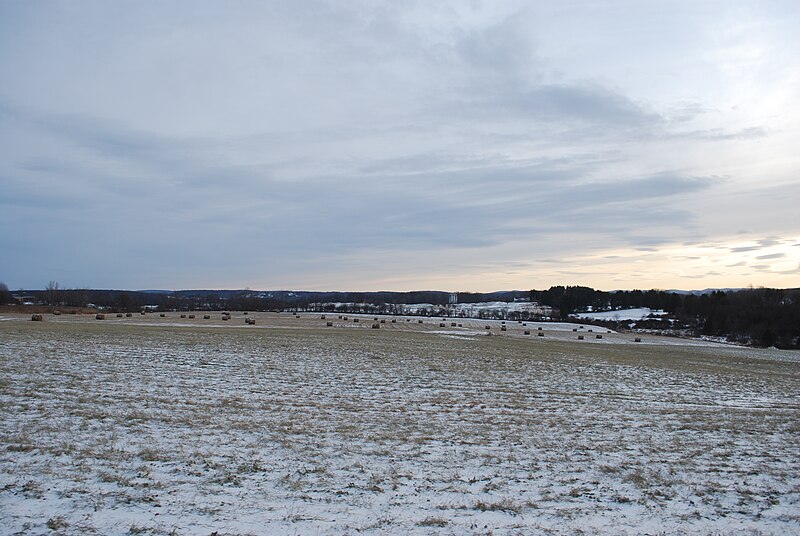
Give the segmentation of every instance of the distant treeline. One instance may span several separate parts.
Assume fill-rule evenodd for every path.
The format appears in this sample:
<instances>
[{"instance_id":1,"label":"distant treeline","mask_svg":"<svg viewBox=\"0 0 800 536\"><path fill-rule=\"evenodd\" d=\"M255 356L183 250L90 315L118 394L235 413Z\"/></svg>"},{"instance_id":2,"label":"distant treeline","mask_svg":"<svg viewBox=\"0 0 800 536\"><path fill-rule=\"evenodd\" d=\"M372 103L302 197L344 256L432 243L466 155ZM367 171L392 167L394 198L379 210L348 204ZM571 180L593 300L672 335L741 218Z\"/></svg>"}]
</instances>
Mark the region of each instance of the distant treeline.
<instances>
[{"instance_id":1,"label":"distant treeline","mask_svg":"<svg viewBox=\"0 0 800 536\"><path fill-rule=\"evenodd\" d=\"M642 307L667 311L672 322L666 323L650 322L647 327L674 331L696 336L706 335L759 346L776 346L782 348L800 348L800 289L774 289L756 288L728 291L716 291L698 294L655 290L640 290L607 292L581 286L553 286L546 290L514 291L487 293L457 293L459 303L476 303L494 301L510 301L523 298L554 308L562 319L567 319L572 314L591 309L597 311ZM13 293L0 282L0 305L21 303L14 295L30 300L37 305L83 308L91 305L123 312L136 312L148 306L161 311L243 310L262 311L277 310L320 310L321 304L339 303L363 304L364 312L394 312L392 305L427 303L444 307L449 301L450 293L438 291L391 292L330 292L223 290L133 291L77 289L61 289L56 282L50 282L45 290L23 290ZM627 322L617 322L615 327L626 328Z\"/></svg>"},{"instance_id":2,"label":"distant treeline","mask_svg":"<svg viewBox=\"0 0 800 536\"><path fill-rule=\"evenodd\" d=\"M594 310L609 310L639 307L665 310L678 326L683 326L694 335L704 335L725 338L731 341L768 347L775 346L782 348L800 348L800 289L778 289L754 288L731 291L715 291L701 294L669 292L656 290L642 291L638 290L606 292L579 286L555 286L543 291L534 290L529 294L532 300L559 310L562 319L590 307Z\"/></svg>"},{"instance_id":3,"label":"distant treeline","mask_svg":"<svg viewBox=\"0 0 800 536\"><path fill-rule=\"evenodd\" d=\"M85 307L90 304L123 312L135 312L147 306L154 306L161 310L250 310L257 311L280 310L311 310L317 308L314 304L335 303L365 304L375 306L426 303L434 305L447 305L451 293L439 291L384 292L255 291L249 290L192 290L170 291L131 291L84 289L63 289L55 282L50 282L45 290L21 290L13 294L27 297L35 304L69 307ZM458 293L458 302L512 301L517 298L527 298L530 291L502 291L490 293ZM20 302L7 288L3 291L4 286L0 286L0 305Z\"/></svg>"}]
</instances>

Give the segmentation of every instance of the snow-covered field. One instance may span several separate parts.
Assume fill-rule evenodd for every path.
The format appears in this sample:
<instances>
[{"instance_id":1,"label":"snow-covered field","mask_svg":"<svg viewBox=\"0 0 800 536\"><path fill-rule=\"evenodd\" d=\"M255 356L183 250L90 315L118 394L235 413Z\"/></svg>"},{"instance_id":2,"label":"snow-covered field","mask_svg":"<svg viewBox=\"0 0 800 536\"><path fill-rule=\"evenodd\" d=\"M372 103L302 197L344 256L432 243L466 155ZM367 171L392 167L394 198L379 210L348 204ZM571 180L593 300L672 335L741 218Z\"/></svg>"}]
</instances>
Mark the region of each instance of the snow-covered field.
<instances>
[{"instance_id":1,"label":"snow-covered field","mask_svg":"<svg viewBox=\"0 0 800 536\"><path fill-rule=\"evenodd\" d=\"M0 323L0 534L573 534L577 533L650 534L800 534L800 360L796 354L647 337L644 344L633 344L622 335L607 333L602 341L576 341L569 324L542 337L524 336L516 322L501 334L498 323L455 326L399 320L370 329L371 318L337 320L329 329L319 315L255 315L257 326L245 326L241 314L228 322L178 319L175 313L165 319L148 317L96 321L82 317L47 318L45 323L10 317Z\"/></svg>"},{"instance_id":2,"label":"snow-covered field","mask_svg":"<svg viewBox=\"0 0 800 536\"><path fill-rule=\"evenodd\" d=\"M629 320L640 320L648 318L652 314L657 317L665 315L665 312L661 310L652 310L648 308L634 308L609 311L595 312L588 312L578 313L574 315L575 317L593 320L628 321Z\"/></svg>"}]
</instances>

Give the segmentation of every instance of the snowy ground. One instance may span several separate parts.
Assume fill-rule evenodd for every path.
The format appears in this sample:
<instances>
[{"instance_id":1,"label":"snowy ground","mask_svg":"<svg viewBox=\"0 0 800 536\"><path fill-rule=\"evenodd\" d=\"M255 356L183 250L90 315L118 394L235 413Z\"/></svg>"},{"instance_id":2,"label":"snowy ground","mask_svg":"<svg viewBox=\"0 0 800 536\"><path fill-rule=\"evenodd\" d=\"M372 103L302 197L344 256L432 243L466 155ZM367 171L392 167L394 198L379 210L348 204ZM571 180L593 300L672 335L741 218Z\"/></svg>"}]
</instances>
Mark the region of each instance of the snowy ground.
<instances>
[{"instance_id":1,"label":"snowy ground","mask_svg":"<svg viewBox=\"0 0 800 536\"><path fill-rule=\"evenodd\" d=\"M483 322L455 327L386 318L380 329L371 329L372 317L337 319L330 329L318 315L255 315L257 326L245 326L240 313L229 322L180 319L175 314L96 321L86 317L49 317L42 323L6 315L0 334L0 534L32 534L490 534L573 533L656 534L800 534L800 361L797 354L648 337L643 345L604 331L604 340L577 341L569 323L559 330L546 323L547 337L523 336L522 325L509 323L507 333Z\"/></svg>"},{"instance_id":2,"label":"snowy ground","mask_svg":"<svg viewBox=\"0 0 800 536\"><path fill-rule=\"evenodd\" d=\"M667 314L661 310L652 310L648 308L634 308L632 309L626 309L610 311L575 313L575 317L593 320L628 321L629 320L640 320L648 318L652 314L658 317Z\"/></svg>"}]
</instances>

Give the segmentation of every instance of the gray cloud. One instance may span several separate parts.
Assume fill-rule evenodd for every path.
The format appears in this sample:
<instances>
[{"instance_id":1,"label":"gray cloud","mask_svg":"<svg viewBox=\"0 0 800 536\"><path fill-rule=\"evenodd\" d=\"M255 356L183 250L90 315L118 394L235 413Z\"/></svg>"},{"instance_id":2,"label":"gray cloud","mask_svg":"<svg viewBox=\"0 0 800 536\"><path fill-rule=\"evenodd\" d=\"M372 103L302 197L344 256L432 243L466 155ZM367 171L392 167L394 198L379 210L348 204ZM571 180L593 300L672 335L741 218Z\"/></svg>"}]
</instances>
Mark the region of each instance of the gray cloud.
<instances>
[{"instance_id":1,"label":"gray cloud","mask_svg":"<svg viewBox=\"0 0 800 536\"><path fill-rule=\"evenodd\" d=\"M61 276L47 272L57 265L74 281L91 285L187 286L186 275L195 267L200 286L292 279L297 273L318 280L346 266L354 288L369 284L356 266L380 266L384 258L396 259L395 275L434 256L461 255L453 271L494 270L502 264L520 271L585 252L623 249L653 253L670 244L714 244L735 254L771 247L800 232L784 198L790 198L794 154L780 154L788 129L763 115L723 109L730 65L715 70L692 54L708 48L700 31L661 49L662 38L643 42L640 50L596 28L622 28L606 8L498 5L305 2L226 7L205 1L168 4L156 11L146 4L1 4L0 11L0 244L0 274L13 285L34 286ZM753 246L729 247L731 227L766 237ZM660 33L645 23L651 8L638 6L624 25ZM664 35L687 31L682 14L698 15L681 5ZM774 162L776 178L751 175L765 161ZM750 146L770 136L770 154ZM131 283L144 274L154 282Z\"/></svg>"},{"instance_id":2,"label":"gray cloud","mask_svg":"<svg viewBox=\"0 0 800 536\"><path fill-rule=\"evenodd\" d=\"M770 254L758 256L755 258L758 260L765 260L778 259L786 257L786 253L773 253L775 254Z\"/></svg>"}]
</instances>

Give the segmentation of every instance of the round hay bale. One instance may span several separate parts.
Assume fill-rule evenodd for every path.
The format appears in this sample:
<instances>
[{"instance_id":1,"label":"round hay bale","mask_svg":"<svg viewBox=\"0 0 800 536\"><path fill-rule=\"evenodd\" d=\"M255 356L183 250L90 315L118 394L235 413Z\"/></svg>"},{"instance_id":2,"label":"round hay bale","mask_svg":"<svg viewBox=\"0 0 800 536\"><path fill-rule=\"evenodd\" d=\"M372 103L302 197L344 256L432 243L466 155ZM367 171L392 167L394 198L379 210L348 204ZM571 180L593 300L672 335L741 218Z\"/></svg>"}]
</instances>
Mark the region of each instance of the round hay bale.
<instances>
[{"instance_id":1,"label":"round hay bale","mask_svg":"<svg viewBox=\"0 0 800 536\"><path fill-rule=\"evenodd\" d=\"M636 337L634 340L634 342L639 343L643 340L639 337Z\"/></svg>"},{"instance_id":2,"label":"round hay bale","mask_svg":"<svg viewBox=\"0 0 800 536\"><path fill-rule=\"evenodd\" d=\"M204 315L203 318L207 320L208 320L212 317L209 315Z\"/></svg>"},{"instance_id":3,"label":"round hay bale","mask_svg":"<svg viewBox=\"0 0 800 536\"><path fill-rule=\"evenodd\" d=\"M490 330L491 328L491 326L487 325L486 324L485 329Z\"/></svg>"},{"instance_id":4,"label":"round hay bale","mask_svg":"<svg viewBox=\"0 0 800 536\"><path fill-rule=\"evenodd\" d=\"M543 331L543 328L542 327L538 327L538 331Z\"/></svg>"},{"instance_id":5,"label":"round hay bale","mask_svg":"<svg viewBox=\"0 0 800 536\"><path fill-rule=\"evenodd\" d=\"M385 319L381 319L380 322L381 324L385 324Z\"/></svg>"},{"instance_id":6,"label":"round hay bale","mask_svg":"<svg viewBox=\"0 0 800 536\"><path fill-rule=\"evenodd\" d=\"M379 329L380 327L380 323L376 322L375 321L372 325L372 329Z\"/></svg>"},{"instance_id":7,"label":"round hay bale","mask_svg":"<svg viewBox=\"0 0 800 536\"><path fill-rule=\"evenodd\" d=\"M525 330L524 333L524 335L530 335L530 330Z\"/></svg>"},{"instance_id":8,"label":"round hay bale","mask_svg":"<svg viewBox=\"0 0 800 536\"><path fill-rule=\"evenodd\" d=\"M540 331L538 333L537 331L537 335L540 337L544 337L544 333Z\"/></svg>"},{"instance_id":9,"label":"round hay bale","mask_svg":"<svg viewBox=\"0 0 800 536\"><path fill-rule=\"evenodd\" d=\"M423 320L418 320L418 323L421 324L423 323Z\"/></svg>"},{"instance_id":10,"label":"round hay bale","mask_svg":"<svg viewBox=\"0 0 800 536\"><path fill-rule=\"evenodd\" d=\"M358 323L359 321L359 319L358 318L354 318L353 321L354 323Z\"/></svg>"},{"instance_id":11,"label":"round hay bale","mask_svg":"<svg viewBox=\"0 0 800 536\"><path fill-rule=\"evenodd\" d=\"M392 323L396 323L396 319L392 319L391 322Z\"/></svg>"},{"instance_id":12,"label":"round hay bale","mask_svg":"<svg viewBox=\"0 0 800 536\"><path fill-rule=\"evenodd\" d=\"M95 317L96 320L105 320L105 315L103 314L98 313Z\"/></svg>"},{"instance_id":13,"label":"round hay bale","mask_svg":"<svg viewBox=\"0 0 800 536\"><path fill-rule=\"evenodd\" d=\"M116 316L118 318L122 318L123 316L123 314L121 313L117 313Z\"/></svg>"},{"instance_id":14,"label":"round hay bale","mask_svg":"<svg viewBox=\"0 0 800 536\"><path fill-rule=\"evenodd\" d=\"M604 337L600 334L597 334L596 337L596 339L601 339Z\"/></svg>"},{"instance_id":15,"label":"round hay bale","mask_svg":"<svg viewBox=\"0 0 800 536\"><path fill-rule=\"evenodd\" d=\"M32 314L31 319L31 321L43 321L43 315L41 314Z\"/></svg>"},{"instance_id":16,"label":"round hay bale","mask_svg":"<svg viewBox=\"0 0 800 536\"><path fill-rule=\"evenodd\" d=\"M507 329L505 325L502 325L501 327L501 331L503 331L503 332L507 331Z\"/></svg>"},{"instance_id":17,"label":"round hay bale","mask_svg":"<svg viewBox=\"0 0 800 536\"><path fill-rule=\"evenodd\" d=\"M248 312L246 311L242 313L244 314L243 315L247 316L248 314Z\"/></svg>"},{"instance_id":18,"label":"round hay bale","mask_svg":"<svg viewBox=\"0 0 800 536\"><path fill-rule=\"evenodd\" d=\"M460 323L456 325L458 326L456 327L463 327L461 323Z\"/></svg>"},{"instance_id":19,"label":"round hay bale","mask_svg":"<svg viewBox=\"0 0 800 536\"><path fill-rule=\"evenodd\" d=\"M180 314L180 318L183 319L187 318L186 317L186 314Z\"/></svg>"},{"instance_id":20,"label":"round hay bale","mask_svg":"<svg viewBox=\"0 0 800 536\"><path fill-rule=\"evenodd\" d=\"M54 310L52 313L53 315L58 316L62 314L59 310Z\"/></svg>"},{"instance_id":21,"label":"round hay bale","mask_svg":"<svg viewBox=\"0 0 800 536\"><path fill-rule=\"evenodd\" d=\"M327 327L331 327L333 326L333 322L329 321L325 323Z\"/></svg>"},{"instance_id":22,"label":"round hay bale","mask_svg":"<svg viewBox=\"0 0 800 536\"><path fill-rule=\"evenodd\" d=\"M445 323L444 322L440 322L439 325L439 327L446 327Z\"/></svg>"},{"instance_id":23,"label":"round hay bale","mask_svg":"<svg viewBox=\"0 0 800 536\"><path fill-rule=\"evenodd\" d=\"M129 318L132 317L132 313L129 312L124 315Z\"/></svg>"},{"instance_id":24,"label":"round hay bale","mask_svg":"<svg viewBox=\"0 0 800 536\"><path fill-rule=\"evenodd\" d=\"M160 316L162 318L166 317L166 314L164 313L160 313L159 317Z\"/></svg>"},{"instance_id":25,"label":"round hay bale","mask_svg":"<svg viewBox=\"0 0 800 536\"><path fill-rule=\"evenodd\" d=\"M572 330L573 332L577 332L578 331L577 328L573 328Z\"/></svg>"},{"instance_id":26,"label":"round hay bale","mask_svg":"<svg viewBox=\"0 0 800 536\"><path fill-rule=\"evenodd\" d=\"M145 311L141 311L140 314L140 315L144 315L146 314Z\"/></svg>"},{"instance_id":27,"label":"round hay bale","mask_svg":"<svg viewBox=\"0 0 800 536\"><path fill-rule=\"evenodd\" d=\"M588 329L588 332L591 333L594 331L592 329Z\"/></svg>"},{"instance_id":28,"label":"round hay bale","mask_svg":"<svg viewBox=\"0 0 800 536\"><path fill-rule=\"evenodd\" d=\"M584 340L584 336L582 335L578 335L578 340Z\"/></svg>"},{"instance_id":29,"label":"round hay bale","mask_svg":"<svg viewBox=\"0 0 800 536\"><path fill-rule=\"evenodd\" d=\"M326 319L326 315L321 315L321 319Z\"/></svg>"},{"instance_id":30,"label":"round hay bale","mask_svg":"<svg viewBox=\"0 0 800 536\"><path fill-rule=\"evenodd\" d=\"M189 315L188 316L189 319L194 319L195 317L195 315L193 314L191 314Z\"/></svg>"}]
</instances>

